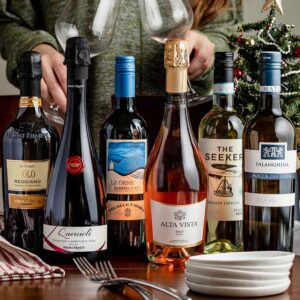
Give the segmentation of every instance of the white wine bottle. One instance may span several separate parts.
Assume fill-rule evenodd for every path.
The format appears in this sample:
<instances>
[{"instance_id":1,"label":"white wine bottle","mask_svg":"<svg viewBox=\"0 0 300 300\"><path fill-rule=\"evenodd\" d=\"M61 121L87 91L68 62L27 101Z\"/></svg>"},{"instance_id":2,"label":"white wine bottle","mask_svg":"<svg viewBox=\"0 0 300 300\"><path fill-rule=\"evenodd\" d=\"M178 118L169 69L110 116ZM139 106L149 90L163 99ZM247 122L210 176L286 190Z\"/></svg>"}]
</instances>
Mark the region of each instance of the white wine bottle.
<instances>
[{"instance_id":1,"label":"white wine bottle","mask_svg":"<svg viewBox=\"0 0 300 300\"><path fill-rule=\"evenodd\" d=\"M245 219L244 226L244 246L246 251L274 250L283 251L292 251L293 243L296 167L296 136L293 124L283 115L280 103L281 81L281 52L262 52L260 60L261 68L261 75L260 98L258 110L254 117L247 124L244 131L244 214Z\"/></svg>"},{"instance_id":2,"label":"white wine bottle","mask_svg":"<svg viewBox=\"0 0 300 300\"><path fill-rule=\"evenodd\" d=\"M233 58L233 52L217 52L215 56L213 109L203 117L199 127L199 147L206 161L209 176L208 177L209 186L208 199L207 230L205 253L212 253L238 251L243 250L243 184L242 175L243 171L242 166L242 137L244 126L244 120L236 111L234 107Z\"/></svg>"}]
</instances>

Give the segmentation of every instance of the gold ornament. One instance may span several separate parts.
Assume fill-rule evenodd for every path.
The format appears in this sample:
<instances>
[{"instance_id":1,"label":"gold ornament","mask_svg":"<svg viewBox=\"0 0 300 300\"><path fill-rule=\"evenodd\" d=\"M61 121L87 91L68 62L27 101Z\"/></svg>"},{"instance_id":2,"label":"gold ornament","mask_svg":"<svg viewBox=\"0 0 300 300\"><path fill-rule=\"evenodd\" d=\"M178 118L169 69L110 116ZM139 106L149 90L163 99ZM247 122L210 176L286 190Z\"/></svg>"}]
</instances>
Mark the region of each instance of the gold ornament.
<instances>
[{"instance_id":1,"label":"gold ornament","mask_svg":"<svg viewBox=\"0 0 300 300\"><path fill-rule=\"evenodd\" d=\"M274 6L283 16L284 12L283 14L282 0L265 0L265 2L262 8L262 12L267 11L269 8Z\"/></svg>"}]
</instances>

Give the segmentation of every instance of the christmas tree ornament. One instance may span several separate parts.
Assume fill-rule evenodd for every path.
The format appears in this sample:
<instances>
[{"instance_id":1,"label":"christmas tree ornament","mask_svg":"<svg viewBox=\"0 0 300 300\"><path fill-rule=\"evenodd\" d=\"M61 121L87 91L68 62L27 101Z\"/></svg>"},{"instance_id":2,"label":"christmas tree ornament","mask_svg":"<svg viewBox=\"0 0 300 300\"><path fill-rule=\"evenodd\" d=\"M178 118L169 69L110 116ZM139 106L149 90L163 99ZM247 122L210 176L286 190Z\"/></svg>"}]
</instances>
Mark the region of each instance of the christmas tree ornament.
<instances>
[{"instance_id":1,"label":"christmas tree ornament","mask_svg":"<svg viewBox=\"0 0 300 300\"><path fill-rule=\"evenodd\" d=\"M294 55L299 58L300 58L300 46L298 46L298 47L294 49Z\"/></svg>"},{"instance_id":2,"label":"christmas tree ornament","mask_svg":"<svg viewBox=\"0 0 300 300\"><path fill-rule=\"evenodd\" d=\"M240 68L234 68L234 77L239 78L243 77L244 73L243 72Z\"/></svg>"},{"instance_id":3,"label":"christmas tree ornament","mask_svg":"<svg viewBox=\"0 0 300 300\"><path fill-rule=\"evenodd\" d=\"M265 0L265 2L262 8L262 12L264 12L268 10L272 7L274 7L283 15L282 0Z\"/></svg>"}]
</instances>

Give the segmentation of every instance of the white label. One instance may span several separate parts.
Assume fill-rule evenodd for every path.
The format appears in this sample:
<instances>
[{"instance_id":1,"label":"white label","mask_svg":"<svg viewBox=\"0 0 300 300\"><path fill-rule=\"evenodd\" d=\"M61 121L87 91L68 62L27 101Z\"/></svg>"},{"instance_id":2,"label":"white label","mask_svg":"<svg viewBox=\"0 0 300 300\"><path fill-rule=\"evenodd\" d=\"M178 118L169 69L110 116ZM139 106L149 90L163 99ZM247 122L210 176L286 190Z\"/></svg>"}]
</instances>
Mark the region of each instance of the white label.
<instances>
[{"instance_id":1,"label":"white label","mask_svg":"<svg viewBox=\"0 0 300 300\"><path fill-rule=\"evenodd\" d=\"M246 176L255 179L273 180L280 179L290 179L295 178L296 166L296 161L297 157L296 150L287 150L287 143L259 143L259 150L245 150L245 168Z\"/></svg>"},{"instance_id":2,"label":"white label","mask_svg":"<svg viewBox=\"0 0 300 300\"><path fill-rule=\"evenodd\" d=\"M242 153L242 139L215 139L201 138L199 141L199 145L201 152L205 158L209 176L208 203L207 221L239 221L243 219L243 193L242 170L242 164L243 158Z\"/></svg>"},{"instance_id":3,"label":"white label","mask_svg":"<svg viewBox=\"0 0 300 300\"><path fill-rule=\"evenodd\" d=\"M44 233L43 244L43 248L47 250L59 252L67 254L74 252L82 252L101 251L107 249L107 225L98 226L82 227L68 227L45 225L44 223L43 228Z\"/></svg>"},{"instance_id":4,"label":"white label","mask_svg":"<svg viewBox=\"0 0 300 300\"><path fill-rule=\"evenodd\" d=\"M187 248L198 245L203 241L203 233L205 218L206 204L206 200L197 203L186 205L167 205L151 199L152 226L153 236L153 241L158 244L166 246Z\"/></svg>"},{"instance_id":5,"label":"white label","mask_svg":"<svg viewBox=\"0 0 300 300\"><path fill-rule=\"evenodd\" d=\"M245 196L245 204L250 206L269 207L283 207L294 206L295 204L295 195L294 193L288 194L268 194L248 193L246 191Z\"/></svg>"},{"instance_id":6,"label":"white label","mask_svg":"<svg viewBox=\"0 0 300 300\"><path fill-rule=\"evenodd\" d=\"M234 84L233 82L231 83L218 83L213 85L213 93L216 94L234 94Z\"/></svg>"},{"instance_id":7,"label":"white label","mask_svg":"<svg viewBox=\"0 0 300 300\"><path fill-rule=\"evenodd\" d=\"M260 86L260 92L263 93L281 93L281 86Z\"/></svg>"}]
</instances>

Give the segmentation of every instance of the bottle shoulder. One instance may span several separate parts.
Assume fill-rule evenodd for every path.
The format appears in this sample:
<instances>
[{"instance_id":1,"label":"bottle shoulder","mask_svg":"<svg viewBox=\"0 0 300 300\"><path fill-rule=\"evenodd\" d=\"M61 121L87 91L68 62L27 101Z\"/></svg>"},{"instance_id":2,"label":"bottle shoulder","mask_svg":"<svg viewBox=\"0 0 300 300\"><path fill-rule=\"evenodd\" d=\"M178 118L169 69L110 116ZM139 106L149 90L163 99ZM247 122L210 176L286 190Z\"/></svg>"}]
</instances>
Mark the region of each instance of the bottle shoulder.
<instances>
[{"instance_id":1,"label":"bottle shoulder","mask_svg":"<svg viewBox=\"0 0 300 300\"><path fill-rule=\"evenodd\" d=\"M244 134L243 134L246 147L256 144L260 142L286 142L290 147L294 147L296 141L296 137L295 128L291 121L283 115L278 116L271 114L256 114L253 118L249 120L245 127Z\"/></svg>"},{"instance_id":2,"label":"bottle shoulder","mask_svg":"<svg viewBox=\"0 0 300 300\"><path fill-rule=\"evenodd\" d=\"M107 138L114 138L119 137L130 138L134 137L135 138L147 138L147 125L143 118L136 112L120 111L116 111L109 115L103 123L100 129L100 134L105 136Z\"/></svg>"},{"instance_id":3,"label":"bottle shoulder","mask_svg":"<svg viewBox=\"0 0 300 300\"><path fill-rule=\"evenodd\" d=\"M233 111L230 111L213 109L205 115L201 121L199 125L199 138L220 138L218 139L225 138L223 139L232 138L241 138L245 123L244 119L237 113Z\"/></svg>"},{"instance_id":4,"label":"bottle shoulder","mask_svg":"<svg viewBox=\"0 0 300 300\"><path fill-rule=\"evenodd\" d=\"M205 164L197 146L196 142L189 137L182 138L169 136L167 132L163 133L161 129L160 134L155 143L150 154L145 173L145 180L147 185L153 186L157 186L158 189L165 190L200 190L206 188L206 173Z\"/></svg>"}]
</instances>

